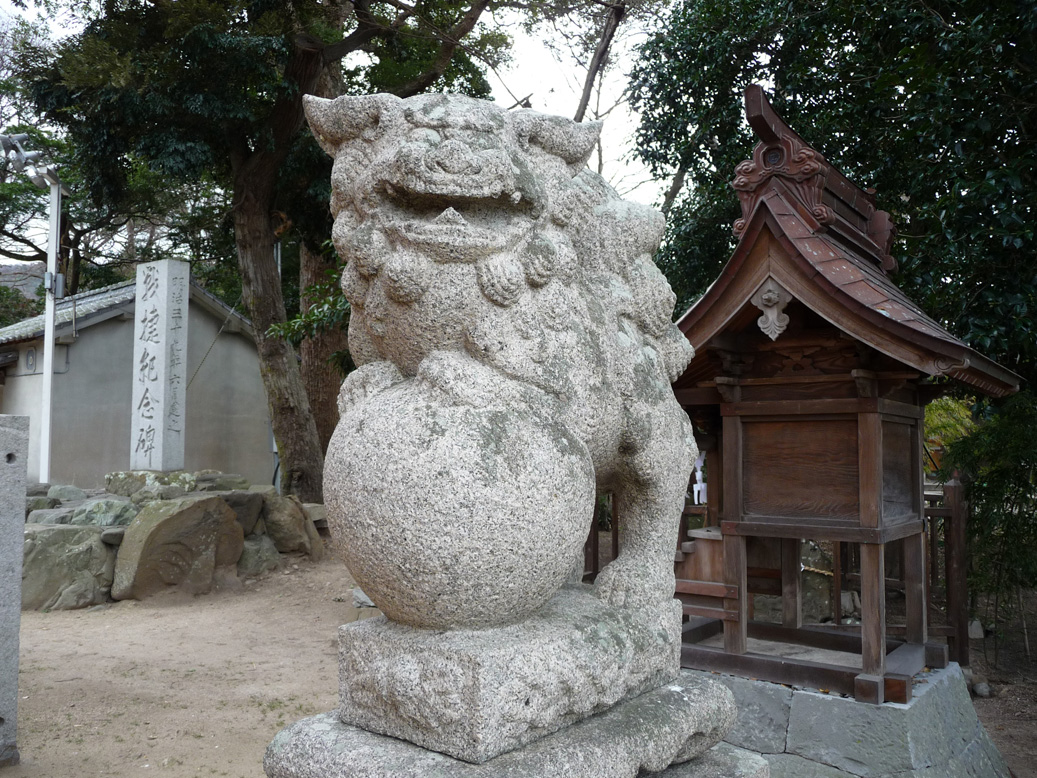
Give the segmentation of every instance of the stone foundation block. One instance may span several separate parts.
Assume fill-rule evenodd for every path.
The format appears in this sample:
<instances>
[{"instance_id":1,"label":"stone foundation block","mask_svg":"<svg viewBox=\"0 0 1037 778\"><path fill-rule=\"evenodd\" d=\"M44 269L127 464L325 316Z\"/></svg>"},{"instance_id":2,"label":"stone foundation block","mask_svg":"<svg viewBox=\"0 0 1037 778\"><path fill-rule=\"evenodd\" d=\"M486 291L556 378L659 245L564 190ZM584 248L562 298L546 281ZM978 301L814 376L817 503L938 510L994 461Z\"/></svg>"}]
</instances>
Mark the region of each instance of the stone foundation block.
<instances>
[{"instance_id":1,"label":"stone foundation block","mask_svg":"<svg viewBox=\"0 0 1037 778\"><path fill-rule=\"evenodd\" d=\"M393 738L382 736L341 722L335 712L305 719L279 732L267 750L264 766L268 778L530 778L634 778L647 772L658 774L676 761L694 760L714 746L734 721L734 705L730 693L718 683L682 675L672 683L646 693L520 749L499 756L482 764L473 764ZM690 763L684 771L661 773L669 778L766 778L749 757L728 751L702 763L704 771L695 771ZM723 767L731 772L716 772Z\"/></svg>"},{"instance_id":2,"label":"stone foundation block","mask_svg":"<svg viewBox=\"0 0 1037 778\"><path fill-rule=\"evenodd\" d=\"M589 586L578 584L565 587L535 615L516 625L478 630L437 631L404 626L380 617L340 627L340 715L344 723L399 738L476 764L533 741L673 679L679 672L680 604L670 599L655 609L614 609L597 598Z\"/></svg>"}]
</instances>

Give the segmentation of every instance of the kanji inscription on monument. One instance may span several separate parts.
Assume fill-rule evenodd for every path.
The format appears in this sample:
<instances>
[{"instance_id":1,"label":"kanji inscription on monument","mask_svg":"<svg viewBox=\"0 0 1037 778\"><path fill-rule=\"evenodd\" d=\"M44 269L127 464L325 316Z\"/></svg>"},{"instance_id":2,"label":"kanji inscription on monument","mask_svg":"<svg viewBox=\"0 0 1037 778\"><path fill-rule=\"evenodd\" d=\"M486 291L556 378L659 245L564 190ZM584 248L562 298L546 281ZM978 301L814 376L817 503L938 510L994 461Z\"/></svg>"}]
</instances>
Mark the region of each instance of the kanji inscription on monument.
<instances>
[{"instance_id":1,"label":"kanji inscription on monument","mask_svg":"<svg viewBox=\"0 0 1037 778\"><path fill-rule=\"evenodd\" d=\"M131 469L174 470L184 466L184 417L186 382L187 304L189 293L189 264L174 260L162 260L138 266L135 312L131 442Z\"/></svg>"}]
</instances>

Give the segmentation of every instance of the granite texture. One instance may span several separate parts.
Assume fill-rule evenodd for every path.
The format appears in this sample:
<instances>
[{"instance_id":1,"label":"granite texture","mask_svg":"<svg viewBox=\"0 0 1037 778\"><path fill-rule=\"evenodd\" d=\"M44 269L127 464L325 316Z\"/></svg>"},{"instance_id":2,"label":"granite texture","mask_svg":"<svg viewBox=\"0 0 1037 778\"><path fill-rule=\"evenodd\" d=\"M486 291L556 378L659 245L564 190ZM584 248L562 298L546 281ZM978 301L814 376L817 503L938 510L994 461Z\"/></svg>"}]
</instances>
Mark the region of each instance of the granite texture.
<instances>
[{"instance_id":1,"label":"granite texture","mask_svg":"<svg viewBox=\"0 0 1037 778\"><path fill-rule=\"evenodd\" d=\"M20 759L16 741L17 727L19 652L19 638L26 489L26 476L28 457L29 418L24 416L0 415L0 767L17 763Z\"/></svg>"},{"instance_id":2,"label":"granite texture","mask_svg":"<svg viewBox=\"0 0 1037 778\"><path fill-rule=\"evenodd\" d=\"M565 587L542 610L516 625L478 630L431 631L398 624L380 617L340 627L340 716L345 723L402 739L471 762L483 762L609 708L616 703L668 683L679 674L680 604L673 599L654 609L635 610L611 608L594 595L592 587L580 584Z\"/></svg>"},{"instance_id":3,"label":"granite texture","mask_svg":"<svg viewBox=\"0 0 1037 778\"><path fill-rule=\"evenodd\" d=\"M485 627L516 622L543 605L576 569L591 519L595 490L615 492L624 512L622 552L598 577L598 594L612 605L637 608L669 600L673 594L672 545L695 452L690 423L669 388L691 358L692 348L671 321L675 297L652 259L663 231L663 217L653 209L625 201L585 165L601 126L516 110L461 96L431 95L408 98L379 95L306 100L307 116L320 144L335 160L332 176L335 245L346 262L342 287L351 307L348 345L359 368L345 380L340 397L341 420L328 449L324 478L329 524L359 585L392 620L426 628Z\"/></svg>"},{"instance_id":4,"label":"granite texture","mask_svg":"<svg viewBox=\"0 0 1037 778\"><path fill-rule=\"evenodd\" d=\"M472 764L389 737L382 736L342 723L334 712L305 719L280 732L269 747L263 764L269 778L523 778L630 778L663 770L677 759L690 760L707 751L718 742L735 717L730 693L717 683L681 677L677 681L616 706L607 711L518 750L512 751L482 764ZM745 773L745 778L765 778L765 773ZM700 773L673 773L673 775L699 778ZM716 776L707 772L701 778Z\"/></svg>"}]
</instances>

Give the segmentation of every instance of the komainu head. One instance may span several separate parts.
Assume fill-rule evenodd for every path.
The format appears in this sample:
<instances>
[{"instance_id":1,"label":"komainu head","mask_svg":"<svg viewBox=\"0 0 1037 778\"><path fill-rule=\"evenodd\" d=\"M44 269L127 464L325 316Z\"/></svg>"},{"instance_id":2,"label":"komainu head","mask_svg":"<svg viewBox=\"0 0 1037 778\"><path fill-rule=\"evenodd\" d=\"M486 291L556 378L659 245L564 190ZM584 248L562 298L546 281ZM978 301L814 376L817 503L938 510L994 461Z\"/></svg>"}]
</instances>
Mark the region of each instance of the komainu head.
<instances>
[{"instance_id":1,"label":"komainu head","mask_svg":"<svg viewBox=\"0 0 1037 778\"><path fill-rule=\"evenodd\" d=\"M433 95L401 99L387 95L329 99L307 98L307 115L320 144L334 158L332 208L335 219L333 240L346 265L341 285L351 305L350 348L358 365L377 360L392 360L405 375L414 375L421 361L433 351L452 350L484 355L487 325L522 328L524 319L542 319L545 303L537 297L551 292L558 303L593 295L612 321L596 324L615 331L625 318L658 349L668 378L683 369L691 353L672 327L673 294L651 259L663 232L662 217L650 208L622 201L604 181L584 167L601 131L598 123L579 123L530 111L505 111L489 102L459 96ZM524 376L529 370L504 366L505 371Z\"/></svg>"}]
</instances>

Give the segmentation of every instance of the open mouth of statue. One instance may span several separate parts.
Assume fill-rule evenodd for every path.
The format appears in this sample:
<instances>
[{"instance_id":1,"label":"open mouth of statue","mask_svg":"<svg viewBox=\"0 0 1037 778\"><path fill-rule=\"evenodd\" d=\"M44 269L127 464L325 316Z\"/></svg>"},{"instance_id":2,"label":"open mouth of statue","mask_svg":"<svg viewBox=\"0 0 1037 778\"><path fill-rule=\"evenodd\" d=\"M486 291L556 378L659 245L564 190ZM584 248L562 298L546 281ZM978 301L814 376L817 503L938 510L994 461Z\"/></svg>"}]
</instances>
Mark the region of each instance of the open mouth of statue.
<instances>
[{"instance_id":1,"label":"open mouth of statue","mask_svg":"<svg viewBox=\"0 0 1037 778\"><path fill-rule=\"evenodd\" d=\"M405 193L387 186L386 193L395 207L386 222L386 230L402 242L422 247L438 254L448 261L474 261L480 257L502 251L515 244L520 236L531 227L532 220L522 206L520 195L493 197L469 197L434 195L423 193Z\"/></svg>"}]
</instances>

